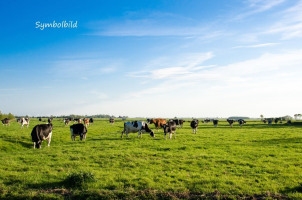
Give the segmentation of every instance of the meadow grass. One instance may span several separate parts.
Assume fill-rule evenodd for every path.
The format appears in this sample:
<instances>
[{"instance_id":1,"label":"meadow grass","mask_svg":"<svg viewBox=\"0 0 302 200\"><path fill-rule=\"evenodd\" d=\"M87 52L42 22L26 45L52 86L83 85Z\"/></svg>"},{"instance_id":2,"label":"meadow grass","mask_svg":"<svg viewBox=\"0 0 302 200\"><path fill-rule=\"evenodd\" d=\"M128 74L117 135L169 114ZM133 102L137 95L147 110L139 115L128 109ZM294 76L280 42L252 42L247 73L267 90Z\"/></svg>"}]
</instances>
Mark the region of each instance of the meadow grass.
<instances>
[{"instance_id":1,"label":"meadow grass","mask_svg":"<svg viewBox=\"0 0 302 200\"><path fill-rule=\"evenodd\" d=\"M302 199L302 125L273 124L269 126L258 121L248 121L241 129L237 122L231 129L226 121L220 121L218 127L214 128L212 124L199 124L197 134L193 134L188 122L185 122L184 127L176 130L176 139L165 140L162 130L156 131L153 125L149 125L156 135L155 139L144 133L141 139L134 133L121 139L123 124L122 120L116 120L115 124L109 124L108 120L96 119L93 125L89 127L86 141L80 141L78 136L75 141L71 141L69 127L64 125L62 119L53 119L53 134L50 148L45 140L42 144L42 149L33 149L30 134L33 127L41 122L35 119L31 119L29 128L20 129L20 124L13 122L7 127L0 125L0 198L9 199L173 199Z\"/></svg>"}]
</instances>

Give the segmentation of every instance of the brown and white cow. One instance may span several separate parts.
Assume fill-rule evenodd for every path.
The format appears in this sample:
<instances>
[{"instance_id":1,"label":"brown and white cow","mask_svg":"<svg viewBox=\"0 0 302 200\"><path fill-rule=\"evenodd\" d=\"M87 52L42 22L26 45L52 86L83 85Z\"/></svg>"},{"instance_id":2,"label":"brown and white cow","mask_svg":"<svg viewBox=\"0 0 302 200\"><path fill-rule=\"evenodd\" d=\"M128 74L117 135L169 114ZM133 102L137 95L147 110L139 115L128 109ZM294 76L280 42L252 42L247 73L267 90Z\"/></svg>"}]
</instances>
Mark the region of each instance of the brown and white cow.
<instances>
[{"instance_id":1,"label":"brown and white cow","mask_svg":"<svg viewBox=\"0 0 302 200\"><path fill-rule=\"evenodd\" d=\"M163 127L163 125L167 123L165 119L158 118L156 119L150 119L150 124L154 124L157 131L158 131L158 129Z\"/></svg>"},{"instance_id":2,"label":"brown and white cow","mask_svg":"<svg viewBox=\"0 0 302 200\"><path fill-rule=\"evenodd\" d=\"M36 125L33 129L31 133L33 145L34 145L33 148L38 147L36 148L41 148L41 144L43 140L47 140L48 142L48 146L50 146L51 139L52 135L52 131L53 127L51 123L49 124L44 124Z\"/></svg>"},{"instance_id":3,"label":"brown and white cow","mask_svg":"<svg viewBox=\"0 0 302 200\"><path fill-rule=\"evenodd\" d=\"M84 120L84 123L85 127L86 125L86 129L89 125L89 119L88 118L84 118L83 122Z\"/></svg>"}]
</instances>

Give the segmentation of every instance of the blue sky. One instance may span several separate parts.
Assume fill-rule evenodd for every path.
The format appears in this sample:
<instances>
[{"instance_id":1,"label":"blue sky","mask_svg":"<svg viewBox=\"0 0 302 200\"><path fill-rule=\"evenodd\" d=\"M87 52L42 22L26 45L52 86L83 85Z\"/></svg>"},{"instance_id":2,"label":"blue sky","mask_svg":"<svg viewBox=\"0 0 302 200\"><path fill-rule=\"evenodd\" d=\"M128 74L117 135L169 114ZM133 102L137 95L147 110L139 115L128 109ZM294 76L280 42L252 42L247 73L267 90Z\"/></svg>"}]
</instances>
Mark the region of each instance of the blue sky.
<instances>
[{"instance_id":1,"label":"blue sky","mask_svg":"<svg viewBox=\"0 0 302 200\"><path fill-rule=\"evenodd\" d=\"M132 117L226 117L236 115L254 117L259 117L261 113L266 117L276 117L301 113L302 85L302 0L235 0L223 1L219 0L189 1L176 0L98 1L25 1L0 1L0 76L1 80L0 91L0 110L4 113L10 112L17 115L28 115L101 114L124 115ZM47 28L41 30L35 26L37 22L46 23L61 22L65 20L77 22L77 28Z\"/></svg>"}]
</instances>

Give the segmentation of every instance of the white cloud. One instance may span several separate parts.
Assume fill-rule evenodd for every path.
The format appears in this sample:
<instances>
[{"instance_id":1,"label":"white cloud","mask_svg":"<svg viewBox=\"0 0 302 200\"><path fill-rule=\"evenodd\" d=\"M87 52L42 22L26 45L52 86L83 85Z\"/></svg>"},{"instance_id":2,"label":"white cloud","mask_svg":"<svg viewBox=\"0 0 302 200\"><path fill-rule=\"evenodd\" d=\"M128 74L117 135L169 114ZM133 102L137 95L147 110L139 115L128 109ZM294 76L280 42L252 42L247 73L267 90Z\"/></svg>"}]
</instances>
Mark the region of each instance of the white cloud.
<instances>
[{"instance_id":1,"label":"white cloud","mask_svg":"<svg viewBox=\"0 0 302 200\"><path fill-rule=\"evenodd\" d=\"M263 43L261 44L247 45L232 47L235 48L258 48L272 46L278 45L280 43Z\"/></svg>"}]
</instances>

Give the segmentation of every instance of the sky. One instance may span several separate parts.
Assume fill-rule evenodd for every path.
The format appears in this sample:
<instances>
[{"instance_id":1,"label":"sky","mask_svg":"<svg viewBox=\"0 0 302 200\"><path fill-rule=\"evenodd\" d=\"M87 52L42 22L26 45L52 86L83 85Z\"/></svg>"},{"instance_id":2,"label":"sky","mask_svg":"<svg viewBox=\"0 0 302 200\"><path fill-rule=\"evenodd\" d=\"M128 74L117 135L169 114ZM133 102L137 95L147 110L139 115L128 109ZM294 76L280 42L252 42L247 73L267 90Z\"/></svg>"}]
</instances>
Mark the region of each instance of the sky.
<instances>
[{"instance_id":1,"label":"sky","mask_svg":"<svg viewBox=\"0 0 302 200\"><path fill-rule=\"evenodd\" d=\"M118 116L141 117L227 117L231 116L266 117L277 117L302 113L302 0L151 0L121 0L103 1L94 0L76 1L66 0L62 1L2 0L0 5L0 109L2 113L34 116L79 114L83 115L106 114ZM64 22L73 23L74 27L61 28L48 26L43 29L37 25L60 23Z\"/></svg>"}]
</instances>

